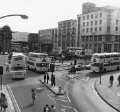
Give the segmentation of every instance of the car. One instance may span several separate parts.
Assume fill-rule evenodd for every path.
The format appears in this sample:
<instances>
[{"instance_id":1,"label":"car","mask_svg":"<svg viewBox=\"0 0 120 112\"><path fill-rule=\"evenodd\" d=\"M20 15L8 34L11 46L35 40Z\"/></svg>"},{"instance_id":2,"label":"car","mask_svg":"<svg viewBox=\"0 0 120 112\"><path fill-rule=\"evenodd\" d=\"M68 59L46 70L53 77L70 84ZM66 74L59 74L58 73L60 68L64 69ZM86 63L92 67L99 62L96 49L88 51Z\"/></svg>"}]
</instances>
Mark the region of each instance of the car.
<instances>
[{"instance_id":1,"label":"car","mask_svg":"<svg viewBox=\"0 0 120 112\"><path fill-rule=\"evenodd\" d=\"M91 65L90 64L86 65L80 64L75 66L76 70L77 71L86 70L90 70Z\"/></svg>"}]
</instances>

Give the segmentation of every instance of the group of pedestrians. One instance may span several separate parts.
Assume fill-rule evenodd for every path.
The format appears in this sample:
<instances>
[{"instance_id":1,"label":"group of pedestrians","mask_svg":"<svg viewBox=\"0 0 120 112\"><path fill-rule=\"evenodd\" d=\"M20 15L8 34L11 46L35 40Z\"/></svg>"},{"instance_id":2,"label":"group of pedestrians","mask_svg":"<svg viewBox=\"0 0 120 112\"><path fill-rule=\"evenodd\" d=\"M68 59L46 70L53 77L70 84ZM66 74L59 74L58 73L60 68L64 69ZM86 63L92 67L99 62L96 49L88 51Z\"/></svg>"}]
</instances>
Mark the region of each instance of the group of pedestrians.
<instances>
[{"instance_id":1,"label":"group of pedestrians","mask_svg":"<svg viewBox=\"0 0 120 112\"><path fill-rule=\"evenodd\" d=\"M51 79L49 78L49 74L46 72L44 75L44 83L47 83L48 85L49 79L51 80L51 86L55 86L56 84L56 79L54 74L52 72L51 77Z\"/></svg>"},{"instance_id":2,"label":"group of pedestrians","mask_svg":"<svg viewBox=\"0 0 120 112\"><path fill-rule=\"evenodd\" d=\"M49 106L47 103L43 108L43 112L56 112L56 109L54 105Z\"/></svg>"},{"instance_id":3,"label":"group of pedestrians","mask_svg":"<svg viewBox=\"0 0 120 112\"><path fill-rule=\"evenodd\" d=\"M112 87L113 85L114 80L114 76L112 74L109 78L109 83L110 83L109 87ZM118 86L120 86L120 74L117 79L118 81Z\"/></svg>"}]
</instances>

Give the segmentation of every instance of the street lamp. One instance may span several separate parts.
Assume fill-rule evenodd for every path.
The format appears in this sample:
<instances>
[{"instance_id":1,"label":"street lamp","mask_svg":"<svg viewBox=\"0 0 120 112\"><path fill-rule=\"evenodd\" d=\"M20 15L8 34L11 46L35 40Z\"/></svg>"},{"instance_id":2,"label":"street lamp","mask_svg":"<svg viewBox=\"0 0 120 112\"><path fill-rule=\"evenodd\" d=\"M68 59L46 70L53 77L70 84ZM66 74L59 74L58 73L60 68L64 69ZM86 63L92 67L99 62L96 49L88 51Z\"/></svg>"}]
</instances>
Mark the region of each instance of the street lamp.
<instances>
[{"instance_id":1,"label":"street lamp","mask_svg":"<svg viewBox=\"0 0 120 112\"><path fill-rule=\"evenodd\" d=\"M1 16L0 19L6 18L7 17L18 16L22 18L23 19L28 19L28 16L23 14L11 14L9 15ZM0 75L1 79L1 91L2 89L2 80L3 72L3 67L0 66L0 71L2 71L1 73L2 75ZM3 54L5 54L5 49L4 48L5 44L5 40L3 38Z\"/></svg>"},{"instance_id":2,"label":"street lamp","mask_svg":"<svg viewBox=\"0 0 120 112\"><path fill-rule=\"evenodd\" d=\"M11 15L7 15L0 17L0 19L2 19L7 17L18 16L19 16L23 19L28 19L28 16L23 14L9 14Z\"/></svg>"}]
</instances>

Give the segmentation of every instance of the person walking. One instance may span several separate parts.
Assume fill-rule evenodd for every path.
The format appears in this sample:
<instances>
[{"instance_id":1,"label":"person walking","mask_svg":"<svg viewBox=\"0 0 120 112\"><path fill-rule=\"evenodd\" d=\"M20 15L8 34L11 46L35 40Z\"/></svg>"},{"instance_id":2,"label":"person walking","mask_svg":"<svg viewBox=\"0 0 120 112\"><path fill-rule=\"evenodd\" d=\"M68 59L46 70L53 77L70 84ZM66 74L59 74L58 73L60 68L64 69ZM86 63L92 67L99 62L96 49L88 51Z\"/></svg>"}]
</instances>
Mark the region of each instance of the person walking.
<instances>
[{"instance_id":1,"label":"person walking","mask_svg":"<svg viewBox=\"0 0 120 112\"><path fill-rule=\"evenodd\" d=\"M32 89L32 103L34 106L36 97L35 89Z\"/></svg>"},{"instance_id":2,"label":"person walking","mask_svg":"<svg viewBox=\"0 0 120 112\"><path fill-rule=\"evenodd\" d=\"M53 78L54 78L53 74L51 74L51 86L53 86Z\"/></svg>"},{"instance_id":3,"label":"person walking","mask_svg":"<svg viewBox=\"0 0 120 112\"><path fill-rule=\"evenodd\" d=\"M48 104L47 103L43 109L43 112L50 112L50 108Z\"/></svg>"},{"instance_id":4,"label":"person walking","mask_svg":"<svg viewBox=\"0 0 120 112\"><path fill-rule=\"evenodd\" d=\"M53 86L57 85L56 84L56 79L54 74L53 76Z\"/></svg>"},{"instance_id":5,"label":"person walking","mask_svg":"<svg viewBox=\"0 0 120 112\"><path fill-rule=\"evenodd\" d=\"M51 105L50 112L56 112L56 109L54 105Z\"/></svg>"},{"instance_id":6,"label":"person walking","mask_svg":"<svg viewBox=\"0 0 120 112\"><path fill-rule=\"evenodd\" d=\"M114 76L112 74L109 79L110 85L110 87L112 87L114 79Z\"/></svg>"},{"instance_id":7,"label":"person walking","mask_svg":"<svg viewBox=\"0 0 120 112\"><path fill-rule=\"evenodd\" d=\"M120 86L120 74L118 77L118 86Z\"/></svg>"},{"instance_id":8,"label":"person walking","mask_svg":"<svg viewBox=\"0 0 120 112\"><path fill-rule=\"evenodd\" d=\"M46 75L47 83L48 85L49 79L49 75L46 71Z\"/></svg>"},{"instance_id":9,"label":"person walking","mask_svg":"<svg viewBox=\"0 0 120 112\"><path fill-rule=\"evenodd\" d=\"M46 72L44 75L44 83L46 83Z\"/></svg>"}]
</instances>

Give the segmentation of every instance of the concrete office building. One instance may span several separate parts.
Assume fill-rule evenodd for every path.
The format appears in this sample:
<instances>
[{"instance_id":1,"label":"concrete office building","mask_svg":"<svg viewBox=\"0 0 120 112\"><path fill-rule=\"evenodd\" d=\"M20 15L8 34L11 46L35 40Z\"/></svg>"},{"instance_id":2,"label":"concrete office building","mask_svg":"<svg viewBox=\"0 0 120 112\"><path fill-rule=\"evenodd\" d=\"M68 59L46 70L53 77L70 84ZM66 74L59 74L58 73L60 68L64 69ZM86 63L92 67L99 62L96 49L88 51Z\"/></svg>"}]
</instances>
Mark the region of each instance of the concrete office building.
<instances>
[{"instance_id":1,"label":"concrete office building","mask_svg":"<svg viewBox=\"0 0 120 112\"><path fill-rule=\"evenodd\" d=\"M71 20L67 20L58 22L58 47L62 49L60 50L64 50L68 48L66 47L75 47L76 45L76 27L77 23L76 25L77 21L76 20L70 19Z\"/></svg>"},{"instance_id":2,"label":"concrete office building","mask_svg":"<svg viewBox=\"0 0 120 112\"><path fill-rule=\"evenodd\" d=\"M91 10L87 12L87 10L85 10L85 7L84 8L85 11L82 12L85 12L77 16L77 46L79 46L85 49L91 49L93 53L98 52L119 52L120 50L120 9L118 8L110 7L112 6L98 7L94 6L94 11L92 6L92 10ZM87 4L88 6L88 3Z\"/></svg>"},{"instance_id":3,"label":"concrete office building","mask_svg":"<svg viewBox=\"0 0 120 112\"><path fill-rule=\"evenodd\" d=\"M39 30L38 35L40 47L40 51L42 52L46 52L49 53L54 52L57 48L57 28L49 28L51 29L47 29Z\"/></svg>"}]
</instances>

